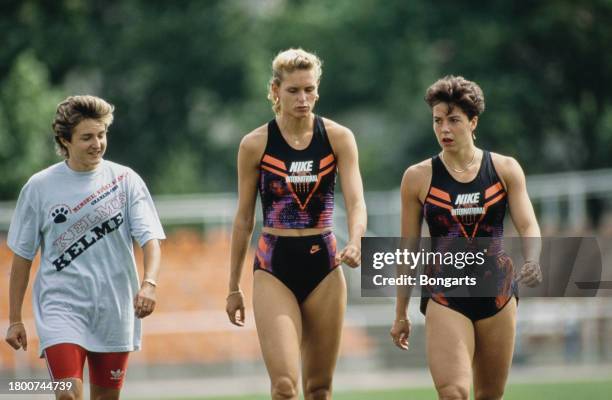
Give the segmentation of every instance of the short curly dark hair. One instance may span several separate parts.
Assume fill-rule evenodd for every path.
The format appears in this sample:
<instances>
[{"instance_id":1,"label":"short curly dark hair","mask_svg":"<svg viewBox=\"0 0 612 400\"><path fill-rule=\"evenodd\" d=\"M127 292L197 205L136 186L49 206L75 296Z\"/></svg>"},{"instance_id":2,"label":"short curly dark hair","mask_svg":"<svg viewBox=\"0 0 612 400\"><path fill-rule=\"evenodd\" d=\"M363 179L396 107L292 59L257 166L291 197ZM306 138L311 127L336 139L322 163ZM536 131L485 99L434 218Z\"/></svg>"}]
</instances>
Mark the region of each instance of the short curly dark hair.
<instances>
[{"instance_id":1,"label":"short curly dark hair","mask_svg":"<svg viewBox=\"0 0 612 400\"><path fill-rule=\"evenodd\" d=\"M78 124L85 119L94 119L102 121L107 128L112 124L114 107L113 105L98 97L89 95L69 96L58 105L52 126L56 145L57 153L65 158L69 158L68 149L60 142L60 137L70 142L72 137L73 131Z\"/></svg>"},{"instance_id":2,"label":"short curly dark hair","mask_svg":"<svg viewBox=\"0 0 612 400\"><path fill-rule=\"evenodd\" d=\"M432 108L439 103L443 102L460 107L470 120L484 112L485 108L485 102L483 92L479 85L472 81L467 80L461 76L448 75L432 84L426 91L425 100L428 105Z\"/></svg>"}]
</instances>

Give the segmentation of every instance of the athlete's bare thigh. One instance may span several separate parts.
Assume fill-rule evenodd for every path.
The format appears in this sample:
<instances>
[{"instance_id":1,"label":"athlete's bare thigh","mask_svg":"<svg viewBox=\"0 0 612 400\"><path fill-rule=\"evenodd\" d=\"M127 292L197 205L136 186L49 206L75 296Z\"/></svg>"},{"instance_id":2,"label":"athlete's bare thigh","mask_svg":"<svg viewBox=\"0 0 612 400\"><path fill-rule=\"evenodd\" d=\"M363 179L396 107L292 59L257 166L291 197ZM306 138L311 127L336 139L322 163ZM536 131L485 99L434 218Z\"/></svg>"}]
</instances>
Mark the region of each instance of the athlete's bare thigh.
<instances>
[{"instance_id":1,"label":"athlete's bare thigh","mask_svg":"<svg viewBox=\"0 0 612 400\"><path fill-rule=\"evenodd\" d=\"M255 319L260 344L265 362L271 380L273 399L275 393L280 393L286 398L297 398L297 384L299 371L300 347L302 327L300 310L294 295L285 285L272 275L265 271L257 270L254 274L254 291L253 300Z\"/></svg>"},{"instance_id":2,"label":"athlete's bare thigh","mask_svg":"<svg viewBox=\"0 0 612 400\"><path fill-rule=\"evenodd\" d=\"M516 318L517 306L514 296L505 307L495 315L475 322L475 336L476 342L474 361L474 385L475 399L502 399L512 360L516 326Z\"/></svg>"},{"instance_id":3,"label":"athlete's bare thigh","mask_svg":"<svg viewBox=\"0 0 612 400\"><path fill-rule=\"evenodd\" d=\"M429 366L439 398L468 399L472 378L472 363L475 345L473 324L471 320L458 312L430 300L427 306L426 317L427 357Z\"/></svg>"},{"instance_id":4,"label":"athlete's bare thigh","mask_svg":"<svg viewBox=\"0 0 612 400\"><path fill-rule=\"evenodd\" d=\"M342 270L339 266L328 274L301 305L303 322L302 359L304 392L306 400L315 399L326 399L331 398L332 379L339 351L343 321L346 305L346 284Z\"/></svg>"}]
</instances>

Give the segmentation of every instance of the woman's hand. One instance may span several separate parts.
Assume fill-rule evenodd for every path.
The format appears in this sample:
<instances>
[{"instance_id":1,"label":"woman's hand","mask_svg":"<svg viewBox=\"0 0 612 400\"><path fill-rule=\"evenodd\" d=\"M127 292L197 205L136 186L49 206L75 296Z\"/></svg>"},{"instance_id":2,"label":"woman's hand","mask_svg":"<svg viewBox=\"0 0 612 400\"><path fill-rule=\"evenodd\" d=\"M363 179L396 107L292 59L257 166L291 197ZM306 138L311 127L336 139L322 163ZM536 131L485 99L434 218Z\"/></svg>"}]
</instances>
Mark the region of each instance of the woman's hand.
<instances>
[{"instance_id":1,"label":"woman's hand","mask_svg":"<svg viewBox=\"0 0 612 400\"><path fill-rule=\"evenodd\" d=\"M134 305L135 313L136 317L140 318L144 318L151 314L154 310L156 305L156 287L152 284L146 281L145 280L142 284L140 289L134 300Z\"/></svg>"},{"instance_id":2,"label":"woman's hand","mask_svg":"<svg viewBox=\"0 0 612 400\"><path fill-rule=\"evenodd\" d=\"M516 279L518 283L522 283L529 287L534 287L538 285L542 282L543 278L541 268L538 262L534 261L526 261L518 272Z\"/></svg>"},{"instance_id":3,"label":"woman's hand","mask_svg":"<svg viewBox=\"0 0 612 400\"><path fill-rule=\"evenodd\" d=\"M352 268L357 268L361 263L361 250L360 245L351 243L349 242L346 246L340 253L336 255L336 259L338 263L344 263Z\"/></svg>"},{"instance_id":4,"label":"woman's hand","mask_svg":"<svg viewBox=\"0 0 612 400\"><path fill-rule=\"evenodd\" d=\"M409 350L409 343L408 338L410 334L411 328L411 324L410 320L407 316L405 319L396 319L393 324L390 333L393 343L399 348L403 350Z\"/></svg>"},{"instance_id":5,"label":"woman's hand","mask_svg":"<svg viewBox=\"0 0 612 400\"><path fill-rule=\"evenodd\" d=\"M230 322L235 325L240 327L244 326L245 320L245 315L244 298L243 294L241 290L237 290L229 293L226 300L226 311L228 315Z\"/></svg>"},{"instance_id":6,"label":"woman's hand","mask_svg":"<svg viewBox=\"0 0 612 400\"><path fill-rule=\"evenodd\" d=\"M7 330L5 341L16 350L22 348L25 352L27 349L27 336L25 327L22 322L18 322L11 324Z\"/></svg>"}]
</instances>

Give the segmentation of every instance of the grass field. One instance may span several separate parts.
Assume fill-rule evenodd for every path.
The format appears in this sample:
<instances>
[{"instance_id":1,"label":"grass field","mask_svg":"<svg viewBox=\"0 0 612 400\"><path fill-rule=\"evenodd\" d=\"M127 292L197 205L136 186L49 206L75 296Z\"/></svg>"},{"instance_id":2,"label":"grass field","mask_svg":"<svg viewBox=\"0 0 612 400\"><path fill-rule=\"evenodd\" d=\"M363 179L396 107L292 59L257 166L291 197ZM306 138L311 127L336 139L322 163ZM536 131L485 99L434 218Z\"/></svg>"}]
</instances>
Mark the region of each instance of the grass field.
<instances>
[{"instance_id":1,"label":"grass field","mask_svg":"<svg viewBox=\"0 0 612 400\"><path fill-rule=\"evenodd\" d=\"M608 400L612 398L612 380L601 382L573 382L538 384L521 384L509 385L504 396L504 400L583 400ZM433 389L404 389L402 390L376 391L348 392L334 393L334 400L429 400L438 398ZM270 396L242 396L238 397L212 397L184 398L180 400L269 400Z\"/></svg>"}]
</instances>

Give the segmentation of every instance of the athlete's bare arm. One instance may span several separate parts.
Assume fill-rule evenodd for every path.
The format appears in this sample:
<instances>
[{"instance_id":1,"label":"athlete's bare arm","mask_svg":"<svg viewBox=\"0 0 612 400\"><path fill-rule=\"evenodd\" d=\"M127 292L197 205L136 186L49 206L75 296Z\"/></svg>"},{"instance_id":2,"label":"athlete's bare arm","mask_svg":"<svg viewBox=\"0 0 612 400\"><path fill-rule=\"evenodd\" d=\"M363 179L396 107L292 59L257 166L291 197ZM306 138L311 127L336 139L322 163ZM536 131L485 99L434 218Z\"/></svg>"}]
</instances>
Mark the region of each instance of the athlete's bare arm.
<instances>
[{"instance_id":1,"label":"athlete's bare arm","mask_svg":"<svg viewBox=\"0 0 612 400\"><path fill-rule=\"evenodd\" d=\"M22 321L22 308L24 297L28 284L32 261L14 254L12 264L9 287L9 328L6 334L6 341L15 349L23 348L24 351L27 350L27 336L25 327Z\"/></svg>"},{"instance_id":2,"label":"athlete's bare arm","mask_svg":"<svg viewBox=\"0 0 612 400\"><path fill-rule=\"evenodd\" d=\"M507 192L510 215L516 230L523 239L523 255L525 260L525 264L517 276L518 280L531 287L540 283L542 279L539 263L541 248L541 233L532 204L528 196L525 175L520 165L514 158L492 153L492 161L502 180Z\"/></svg>"},{"instance_id":3,"label":"athlete's bare arm","mask_svg":"<svg viewBox=\"0 0 612 400\"><path fill-rule=\"evenodd\" d=\"M348 218L349 241L344 249L338 254L338 258L349 266L354 268L359 266L361 262L361 237L365 234L367 223L367 214L363 191L363 186L359 166L357 145L353 133L347 128L330 120L325 119L325 124L329 139L337 160L337 165Z\"/></svg>"},{"instance_id":4,"label":"athlete's bare arm","mask_svg":"<svg viewBox=\"0 0 612 400\"><path fill-rule=\"evenodd\" d=\"M229 291L226 308L230 320L234 325L244 326L245 311L243 297L239 285L247 249L253 232L255 220L255 209L257 190L257 183L259 175L259 163L264 152L267 140L267 125L263 125L245 136L241 141L238 154L238 206L233 225L231 244Z\"/></svg>"},{"instance_id":5,"label":"athlete's bare arm","mask_svg":"<svg viewBox=\"0 0 612 400\"><path fill-rule=\"evenodd\" d=\"M423 205L431 179L432 171L431 160L427 159L417 164L410 166L405 172L402 179L400 191L401 197L401 236L403 239L403 244L413 248L417 243L421 236L422 216L422 211ZM390 332L392 338L395 345L403 350L408 350L409 343L408 339L411 327L407 312L410 299L410 292L409 288L398 288L396 303L396 313L394 322Z\"/></svg>"},{"instance_id":6,"label":"athlete's bare arm","mask_svg":"<svg viewBox=\"0 0 612 400\"><path fill-rule=\"evenodd\" d=\"M150 282L157 282L160 266L161 252L159 240L155 239L151 239L144 244L143 249L143 258L144 268L143 281L139 291L134 301L135 313L138 318L143 318L149 315L154 311L156 304L156 286Z\"/></svg>"}]
</instances>

